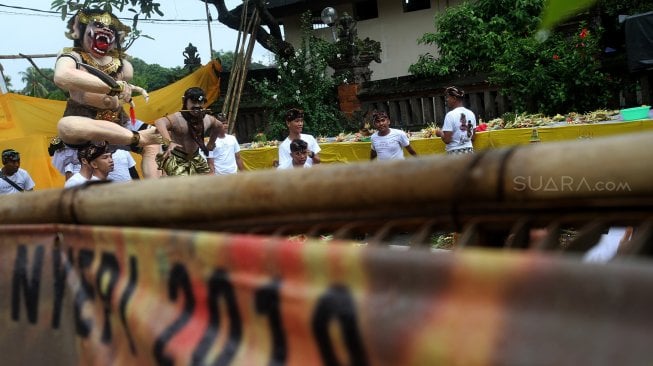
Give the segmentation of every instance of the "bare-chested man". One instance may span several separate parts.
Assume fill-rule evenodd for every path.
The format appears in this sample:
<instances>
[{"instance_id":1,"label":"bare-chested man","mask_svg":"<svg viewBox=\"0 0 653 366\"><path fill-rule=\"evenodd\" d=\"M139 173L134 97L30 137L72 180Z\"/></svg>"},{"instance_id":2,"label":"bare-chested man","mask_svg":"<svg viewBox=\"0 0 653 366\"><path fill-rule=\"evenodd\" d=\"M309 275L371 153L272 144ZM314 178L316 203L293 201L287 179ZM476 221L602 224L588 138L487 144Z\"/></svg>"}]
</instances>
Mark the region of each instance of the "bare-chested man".
<instances>
[{"instance_id":1,"label":"bare-chested man","mask_svg":"<svg viewBox=\"0 0 653 366\"><path fill-rule=\"evenodd\" d=\"M127 83L133 76L133 67L124 57L121 47L121 42L130 29L119 21L117 17L110 13L99 9L81 9L69 20L67 37L74 40L74 47L64 49L55 63L54 82L70 94L64 115L57 124L59 136L66 145L75 148L83 147L91 141L106 141L111 144L129 146L136 150L142 147L143 159L143 172L145 177L153 177L157 175L154 157L159 150L161 139L154 128L146 128L136 132L123 108L123 104L131 102L133 90L147 97L147 93L141 88Z\"/></svg>"},{"instance_id":2,"label":"bare-chested man","mask_svg":"<svg viewBox=\"0 0 653 366\"><path fill-rule=\"evenodd\" d=\"M204 174L210 174L210 168L205 157L208 156L208 152L214 148L219 129L219 122L217 118L207 114L203 106L206 101L205 93L201 88L193 87L186 90L182 98L182 110L155 120L155 124L163 139L164 153L157 155L156 160L159 167L167 176L174 176ZM208 144L204 144L204 135L210 130L211 136ZM205 156L199 153L201 149Z\"/></svg>"}]
</instances>

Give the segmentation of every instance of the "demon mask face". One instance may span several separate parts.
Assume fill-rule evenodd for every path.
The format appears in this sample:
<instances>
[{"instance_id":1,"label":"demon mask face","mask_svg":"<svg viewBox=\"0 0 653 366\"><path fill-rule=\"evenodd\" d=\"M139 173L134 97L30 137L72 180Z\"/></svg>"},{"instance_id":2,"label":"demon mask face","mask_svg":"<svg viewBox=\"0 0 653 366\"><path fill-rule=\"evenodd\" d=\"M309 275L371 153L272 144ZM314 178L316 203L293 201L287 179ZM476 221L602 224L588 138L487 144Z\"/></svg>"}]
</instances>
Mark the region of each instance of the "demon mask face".
<instances>
[{"instance_id":1,"label":"demon mask face","mask_svg":"<svg viewBox=\"0 0 653 366\"><path fill-rule=\"evenodd\" d=\"M75 40L76 46L80 46L88 52L99 56L103 56L115 49L119 49L121 40L129 33L131 29L120 22L117 17L110 13L95 9L82 9L74 16L69 23L69 30L67 37Z\"/></svg>"},{"instance_id":2,"label":"demon mask face","mask_svg":"<svg viewBox=\"0 0 653 366\"><path fill-rule=\"evenodd\" d=\"M116 37L113 31L103 23L97 22L93 22L87 26L83 42L85 50L86 49L90 52L100 55L105 55L115 47Z\"/></svg>"}]
</instances>

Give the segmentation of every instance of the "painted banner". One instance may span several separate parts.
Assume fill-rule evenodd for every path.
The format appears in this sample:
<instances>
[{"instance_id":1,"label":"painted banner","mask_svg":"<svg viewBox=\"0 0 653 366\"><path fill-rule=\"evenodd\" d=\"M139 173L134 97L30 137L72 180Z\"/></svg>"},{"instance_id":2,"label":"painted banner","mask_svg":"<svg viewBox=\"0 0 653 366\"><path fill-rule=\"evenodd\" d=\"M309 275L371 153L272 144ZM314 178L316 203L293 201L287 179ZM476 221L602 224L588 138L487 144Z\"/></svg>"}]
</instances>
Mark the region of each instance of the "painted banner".
<instances>
[{"instance_id":1,"label":"painted banner","mask_svg":"<svg viewBox=\"0 0 653 366\"><path fill-rule=\"evenodd\" d=\"M446 253L306 240L302 241L268 237L154 229L90 227L57 225L0 226L0 345L3 365L184 365L188 364L235 365L619 365L649 364L653 359L652 339L653 269L649 260L635 259L601 265L582 263L578 257L491 249L467 249Z\"/></svg>"}]
</instances>

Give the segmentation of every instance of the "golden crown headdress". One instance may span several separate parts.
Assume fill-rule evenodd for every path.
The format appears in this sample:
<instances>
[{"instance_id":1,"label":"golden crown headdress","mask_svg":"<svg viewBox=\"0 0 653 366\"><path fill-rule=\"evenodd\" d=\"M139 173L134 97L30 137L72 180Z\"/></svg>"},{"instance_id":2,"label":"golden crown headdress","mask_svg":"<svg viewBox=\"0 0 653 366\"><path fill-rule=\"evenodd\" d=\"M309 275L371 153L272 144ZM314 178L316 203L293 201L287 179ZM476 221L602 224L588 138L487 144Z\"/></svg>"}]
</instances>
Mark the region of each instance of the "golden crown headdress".
<instances>
[{"instance_id":1,"label":"golden crown headdress","mask_svg":"<svg viewBox=\"0 0 653 366\"><path fill-rule=\"evenodd\" d=\"M77 13L71 20L69 24L69 32L66 33L67 38L72 39L77 39L81 36L78 32L78 24L88 24L94 22L98 22L108 26L113 26L119 34L121 39L124 40L127 35L131 32L131 28L125 25L116 17L109 12L105 12L101 13L97 12L92 12L87 9L80 9Z\"/></svg>"},{"instance_id":2,"label":"golden crown headdress","mask_svg":"<svg viewBox=\"0 0 653 366\"><path fill-rule=\"evenodd\" d=\"M131 31L130 27L123 24L117 17L113 17L110 12L106 12L99 14L95 13L87 14L84 9L83 9L78 12L78 21L84 24L88 24L91 22L98 22L110 26L114 26L119 32L127 34Z\"/></svg>"}]
</instances>

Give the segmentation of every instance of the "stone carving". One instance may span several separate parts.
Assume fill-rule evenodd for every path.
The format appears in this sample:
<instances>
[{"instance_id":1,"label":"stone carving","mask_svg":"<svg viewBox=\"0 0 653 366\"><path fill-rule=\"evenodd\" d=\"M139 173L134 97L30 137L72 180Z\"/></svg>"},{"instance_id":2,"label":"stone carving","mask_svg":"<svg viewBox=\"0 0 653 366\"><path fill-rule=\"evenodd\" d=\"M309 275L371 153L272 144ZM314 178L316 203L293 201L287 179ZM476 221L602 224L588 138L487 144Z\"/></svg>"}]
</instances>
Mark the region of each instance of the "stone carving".
<instances>
[{"instance_id":1,"label":"stone carving","mask_svg":"<svg viewBox=\"0 0 653 366\"><path fill-rule=\"evenodd\" d=\"M359 83L370 80L372 71L369 68L369 64L373 61L380 63L381 61L380 57L381 49L380 42L372 40L368 37L363 40L357 37L356 21L345 12L342 17L336 23L338 38L334 44L335 51L332 57L328 61L329 66L334 69L334 76L346 78L348 83L352 82Z\"/></svg>"},{"instance_id":2,"label":"stone carving","mask_svg":"<svg viewBox=\"0 0 653 366\"><path fill-rule=\"evenodd\" d=\"M186 68L192 71L201 66L201 59L197 52L197 48L190 43L185 49L185 50L182 54L185 58L184 63Z\"/></svg>"}]
</instances>

